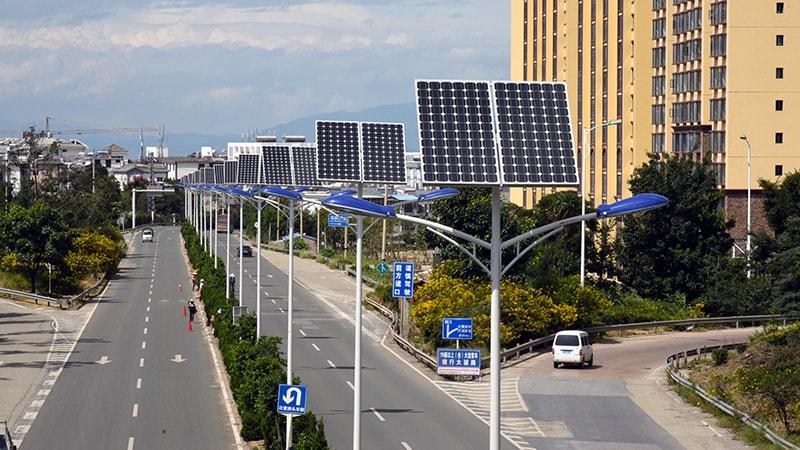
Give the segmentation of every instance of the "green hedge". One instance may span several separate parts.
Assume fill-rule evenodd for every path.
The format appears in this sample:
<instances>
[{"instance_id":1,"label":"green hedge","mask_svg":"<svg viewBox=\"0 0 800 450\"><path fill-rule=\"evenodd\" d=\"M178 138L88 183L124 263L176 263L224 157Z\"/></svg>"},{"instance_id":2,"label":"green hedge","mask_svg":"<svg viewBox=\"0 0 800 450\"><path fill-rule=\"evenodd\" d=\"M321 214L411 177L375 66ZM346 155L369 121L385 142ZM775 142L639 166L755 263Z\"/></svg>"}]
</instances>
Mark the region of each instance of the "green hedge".
<instances>
[{"instance_id":1,"label":"green hedge","mask_svg":"<svg viewBox=\"0 0 800 450\"><path fill-rule=\"evenodd\" d=\"M264 440L266 450L281 450L285 448L285 416L275 413L278 387L286 378L286 367L280 351L281 337L263 336L256 340L256 318L253 314L242 317L236 325L232 325L232 308L235 304L234 298L225 299L226 274L222 264L215 270L212 258L202 250L198 236L191 226L184 224L182 233L190 261L204 282L201 298L207 312L222 311L216 322L216 332L224 362L230 378L230 386L242 420L241 436L247 440ZM329 450L325 435L323 422L310 412L293 420L294 450ZM299 377L294 379L295 383L300 383Z\"/></svg>"}]
</instances>

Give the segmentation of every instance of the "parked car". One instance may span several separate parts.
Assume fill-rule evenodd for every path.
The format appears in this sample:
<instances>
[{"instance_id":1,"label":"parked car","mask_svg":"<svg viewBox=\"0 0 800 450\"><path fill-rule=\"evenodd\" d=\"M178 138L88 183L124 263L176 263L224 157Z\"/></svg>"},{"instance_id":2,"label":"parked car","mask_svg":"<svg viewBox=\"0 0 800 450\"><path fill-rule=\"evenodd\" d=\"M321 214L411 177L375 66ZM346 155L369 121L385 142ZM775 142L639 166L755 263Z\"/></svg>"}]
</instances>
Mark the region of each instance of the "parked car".
<instances>
[{"instance_id":1,"label":"parked car","mask_svg":"<svg viewBox=\"0 0 800 450\"><path fill-rule=\"evenodd\" d=\"M153 242L154 233L152 229L150 228L144 228L142 232L142 242Z\"/></svg>"},{"instance_id":2,"label":"parked car","mask_svg":"<svg viewBox=\"0 0 800 450\"><path fill-rule=\"evenodd\" d=\"M558 368L560 364L577 364L583 367L585 366L592 367L593 363L593 349L587 332L576 330L566 330L557 333L554 340L552 348L553 362L553 367Z\"/></svg>"},{"instance_id":3,"label":"parked car","mask_svg":"<svg viewBox=\"0 0 800 450\"><path fill-rule=\"evenodd\" d=\"M253 256L252 249L251 247L247 245L243 245L241 249L241 256L244 257L251 257Z\"/></svg>"}]
</instances>

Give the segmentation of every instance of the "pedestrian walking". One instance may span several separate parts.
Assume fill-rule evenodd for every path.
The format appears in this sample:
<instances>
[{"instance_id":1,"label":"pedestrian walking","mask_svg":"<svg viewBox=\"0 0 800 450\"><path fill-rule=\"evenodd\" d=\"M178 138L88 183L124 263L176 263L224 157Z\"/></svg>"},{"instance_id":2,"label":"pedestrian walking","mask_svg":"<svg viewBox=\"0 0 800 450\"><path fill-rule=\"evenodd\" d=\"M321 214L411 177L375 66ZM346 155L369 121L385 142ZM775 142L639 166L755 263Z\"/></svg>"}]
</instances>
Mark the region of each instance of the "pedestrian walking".
<instances>
[{"instance_id":1,"label":"pedestrian walking","mask_svg":"<svg viewBox=\"0 0 800 450\"><path fill-rule=\"evenodd\" d=\"M192 322L194 321L194 317L197 312L197 308L193 300L190 299L188 302L189 317L189 321Z\"/></svg>"}]
</instances>

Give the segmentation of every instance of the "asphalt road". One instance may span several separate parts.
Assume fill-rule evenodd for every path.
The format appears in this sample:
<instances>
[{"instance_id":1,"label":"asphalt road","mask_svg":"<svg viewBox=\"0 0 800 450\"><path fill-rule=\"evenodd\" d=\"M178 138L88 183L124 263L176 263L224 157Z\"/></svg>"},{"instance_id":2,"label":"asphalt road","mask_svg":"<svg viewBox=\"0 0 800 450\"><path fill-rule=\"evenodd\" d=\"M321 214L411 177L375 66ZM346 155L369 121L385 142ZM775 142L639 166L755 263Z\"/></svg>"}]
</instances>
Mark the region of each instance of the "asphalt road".
<instances>
[{"instance_id":1,"label":"asphalt road","mask_svg":"<svg viewBox=\"0 0 800 450\"><path fill-rule=\"evenodd\" d=\"M177 228L156 228L155 243L143 243L135 239L126 259L122 262L119 275L112 281L22 444L22 449L234 449L234 436L229 424L208 346L203 337L201 319L196 316L193 333L187 330L187 319L181 316L181 308L191 293L177 291L177 283L191 287L180 246Z\"/></svg>"},{"instance_id":2,"label":"asphalt road","mask_svg":"<svg viewBox=\"0 0 800 450\"><path fill-rule=\"evenodd\" d=\"M362 341L363 383L362 406L362 449L488 449L488 426L445 394L404 362L389 353L374 339L365 335ZM352 324L301 286L296 283L294 305L294 371L308 387L309 408L324 420L328 443L335 449L352 448L352 410L353 350L354 328ZM286 337L288 277L264 258L262 264L262 333ZM244 287L244 302L249 311L255 311L256 248L253 258L244 258ZM220 257L224 260L224 234L219 234ZM231 247L233 255L238 254L238 240L232 236ZM238 258L231 257L232 271L238 275ZM503 440L502 449L515 448L508 441Z\"/></svg>"}]
</instances>

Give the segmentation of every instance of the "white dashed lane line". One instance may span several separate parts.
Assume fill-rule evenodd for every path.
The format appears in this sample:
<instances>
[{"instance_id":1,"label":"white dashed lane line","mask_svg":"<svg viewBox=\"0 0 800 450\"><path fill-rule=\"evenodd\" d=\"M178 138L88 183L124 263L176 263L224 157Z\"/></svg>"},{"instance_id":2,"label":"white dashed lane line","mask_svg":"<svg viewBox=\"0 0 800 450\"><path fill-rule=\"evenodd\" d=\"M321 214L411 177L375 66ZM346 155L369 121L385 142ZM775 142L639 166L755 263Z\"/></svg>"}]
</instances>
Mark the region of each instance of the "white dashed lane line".
<instances>
[{"instance_id":1,"label":"white dashed lane line","mask_svg":"<svg viewBox=\"0 0 800 450\"><path fill-rule=\"evenodd\" d=\"M386 422L385 418L373 407L371 407L369 408L378 419L382 422Z\"/></svg>"},{"instance_id":2,"label":"white dashed lane line","mask_svg":"<svg viewBox=\"0 0 800 450\"><path fill-rule=\"evenodd\" d=\"M335 364L330 360L327 360L328 365L332 368L336 368Z\"/></svg>"},{"instance_id":3,"label":"white dashed lane line","mask_svg":"<svg viewBox=\"0 0 800 450\"><path fill-rule=\"evenodd\" d=\"M349 380L347 381L346 382L351 389L354 390L355 390L354 386Z\"/></svg>"},{"instance_id":4,"label":"white dashed lane line","mask_svg":"<svg viewBox=\"0 0 800 450\"><path fill-rule=\"evenodd\" d=\"M143 334L146 334L144 335L148 334L148 329L146 326L143 330Z\"/></svg>"},{"instance_id":5,"label":"white dashed lane line","mask_svg":"<svg viewBox=\"0 0 800 450\"><path fill-rule=\"evenodd\" d=\"M412 450L412 448L407 444L408 443L404 441L400 443L403 446L404 450Z\"/></svg>"},{"instance_id":6,"label":"white dashed lane line","mask_svg":"<svg viewBox=\"0 0 800 450\"><path fill-rule=\"evenodd\" d=\"M298 330L299 332L302 336L306 336L306 333L301 329Z\"/></svg>"},{"instance_id":7,"label":"white dashed lane line","mask_svg":"<svg viewBox=\"0 0 800 450\"><path fill-rule=\"evenodd\" d=\"M127 450L133 450L134 448L134 437L129 437L127 448Z\"/></svg>"},{"instance_id":8,"label":"white dashed lane line","mask_svg":"<svg viewBox=\"0 0 800 450\"><path fill-rule=\"evenodd\" d=\"M134 405L133 403L132 417L138 417L139 405L135 403Z\"/></svg>"},{"instance_id":9,"label":"white dashed lane line","mask_svg":"<svg viewBox=\"0 0 800 450\"><path fill-rule=\"evenodd\" d=\"M312 343L312 347L317 351L319 352L321 351L319 347L315 344Z\"/></svg>"},{"instance_id":10,"label":"white dashed lane line","mask_svg":"<svg viewBox=\"0 0 800 450\"><path fill-rule=\"evenodd\" d=\"M136 389L141 389L142 381L142 379L140 378L137 379Z\"/></svg>"},{"instance_id":11,"label":"white dashed lane line","mask_svg":"<svg viewBox=\"0 0 800 450\"><path fill-rule=\"evenodd\" d=\"M140 358L139 365L139 366L141 369L144 365L144 358Z\"/></svg>"}]
</instances>

